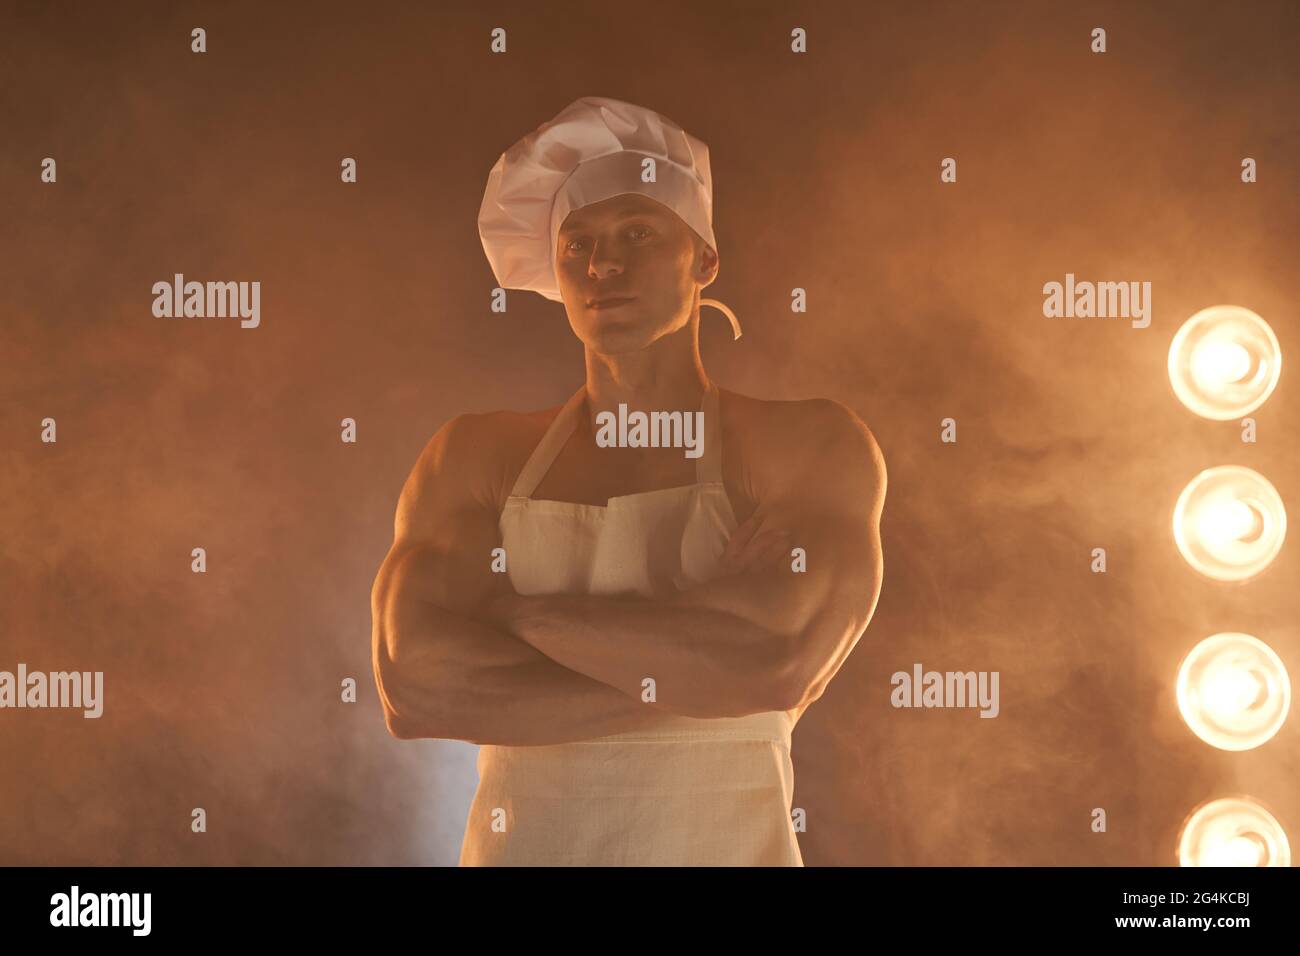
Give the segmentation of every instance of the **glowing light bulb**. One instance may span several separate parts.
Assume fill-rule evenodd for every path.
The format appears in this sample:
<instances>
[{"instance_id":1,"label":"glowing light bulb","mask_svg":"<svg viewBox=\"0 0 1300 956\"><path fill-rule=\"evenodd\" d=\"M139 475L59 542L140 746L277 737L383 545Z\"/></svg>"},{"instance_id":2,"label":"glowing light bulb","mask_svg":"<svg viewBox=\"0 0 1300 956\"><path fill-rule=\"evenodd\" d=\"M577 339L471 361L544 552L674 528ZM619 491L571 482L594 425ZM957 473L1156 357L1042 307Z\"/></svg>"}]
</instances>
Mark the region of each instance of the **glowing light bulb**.
<instances>
[{"instance_id":1,"label":"glowing light bulb","mask_svg":"<svg viewBox=\"0 0 1300 956\"><path fill-rule=\"evenodd\" d=\"M1187 407L1200 416L1217 420L1240 418L1262 405L1275 388L1281 372L1281 351L1276 336L1267 322L1255 313L1239 306L1219 305L1202 310L1188 319L1174 336L1168 356L1168 371L1174 392Z\"/></svg>"},{"instance_id":2,"label":"glowing light bulb","mask_svg":"<svg viewBox=\"0 0 1300 956\"><path fill-rule=\"evenodd\" d=\"M1197 525L1203 537L1218 546L1230 541L1244 538L1254 526L1255 518L1250 506L1238 499L1225 499L1209 504L1203 508L1198 516Z\"/></svg>"},{"instance_id":3,"label":"glowing light bulb","mask_svg":"<svg viewBox=\"0 0 1300 956\"><path fill-rule=\"evenodd\" d=\"M1220 715L1236 715L1253 706L1266 691L1266 681L1256 672L1237 667L1216 667L1204 680L1202 694L1207 708Z\"/></svg>"},{"instance_id":4,"label":"glowing light bulb","mask_svg":"<svg viewBox=\"0 0 1300 956\"><path fill-rule=\"evenodd\" d=\"M1218 389L1230 383L1237 382L1246 377L1252 367L1252 357L1248 350L1235 341L1204 341L1191 352L1190 369L1198 385L1205 389Z\"/></svg>"},{"instance_id":5,"label":"glowing light bulb","mask_svg":"<svg viewBox=\"0 0 1300 956\"><path fill-rule=\"evenodd\" d=\"M1203 741L1220 749L1234 751L1252 749L1271 739L1283 725L1289 712L1291 693L1289 676L1283 662L1267 644L1250 635L1238 633L1220 633L1204 639L1190 651L1179 668L1176 689L1180 714L1191 730Z\"/></svg>"},{"instance_id":6,"label":"glowing light bulb","mask_svg":"<svg viewBox=\"0 0 1300 956\"><path fill-rule=\"evenodd\" d=\"M1285 831L1273 815L1255 800L1241 795L1206 802L1192 812L1184 822L1178 841L1178 858L1181 866L1221 866L1290 867L1290 847Z\"/></svg>"},{"instance_id":7,"label":"glowing light bulb","mask_svg":"<svg viewBox=\"0 0 1300 956\"><path fill-rule=\"evenodd\" d=\"M1267 857L1267 849L1258 834L1253 833L1248 836L1236 836L1208 847L1205 852L1205 861L1203 865L1227 867L1231 866L1242 867L1259 867Z\"/></svg>"},{"instance_id":8,"label":"glowing light bulb","mask_svg":"<svg viewBox=\"0 0 1300 956\"><path fill-rule=\"evenodd\" d=\"M1177 546L1188 563L1199 572L1216 580L1243 581L1263 571L1279 553L1286 534L1286 511L1277 492L1269 481L1253 470L1239 466L1224 466L1203 471L1190 482L1180 495L1173 514L1173 531Z\"/></svg>"}]
</instances>

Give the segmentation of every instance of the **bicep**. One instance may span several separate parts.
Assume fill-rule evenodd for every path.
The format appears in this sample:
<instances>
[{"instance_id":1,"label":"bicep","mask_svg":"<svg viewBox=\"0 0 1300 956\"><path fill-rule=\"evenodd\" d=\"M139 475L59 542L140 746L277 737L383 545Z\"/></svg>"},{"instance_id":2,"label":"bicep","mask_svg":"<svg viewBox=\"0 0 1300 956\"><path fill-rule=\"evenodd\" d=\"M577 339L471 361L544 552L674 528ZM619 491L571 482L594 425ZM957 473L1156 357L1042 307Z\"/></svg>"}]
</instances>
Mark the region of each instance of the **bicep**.
<instances>
[{"instance_id":1,"label":"bicep","mask_svg":"<svg viewBox=\"0 0 1300 956\"><path fill-rule=\"evenodd\" d=\"M820 653L815 645L828 639L837 643L849 630L859 634L873 612L883 578L883 559L878 520L860 501L839 509L833 502L820 502L814 507L793 505L771 508L762 525L785 531L790 535L790 550L775 567L747 578L757 620L764 620L770 629L789 640L794 653Z\"/></svg>"},{"instance_id":2,"label":"bicep","mask_svg":"<svg viewBox=\"0 0 1300 956\"><path fill-rule=\"evenodd\" d=\"M431 439L405 482L396 510L393 543L380 568L371 591L377 638L382 634L391 657L402 626L430 606L465 616L473 614L491 597L504 575L493 572L493 551L501 543L495 514L480 491L485 477L481 460L472 453L472 443L464 433L468 427L463 417L450 422Z\"/></svg>"},{"instance_id":3,"label":"bicep","mask_svg":"<svg viewBox=\"0 0 1300 956\"><path fill-rule=\"evenodd\" d=\"M848 409L830 402L817 404L817 422L808 428L796 469L788 470L760 507L766 525L788 532L792 548L785 565L772 571L767 582L753 582L767 590L766 604L774 627L787 641L786 673L797 697L816 697L841 665L873 617L883 582L884 565L880 529L887 479L883 456L870 431Z\"/></svg>"},{"instance_id":4,"label":"bicep","mask_svg":"<svg viewBox=\"0 0 1300 956\"><path fill-rule=\"evenodd\" d=\"M676 604L708 606L745 619L789 642L793 654L824 653L826 643L872 611L883 570L879 528L884 492L883 460L873 439L852 413L833 403L815 403L820 413L810 422L799 422L769 442L767 460L756 467L755 539L769 531L785 532L790 547L767 567L724 576L675 597Z\"/></svg>"},{"instance_id":5,"label":"bicep","mask_svg":"<svg viewBox=\"0 0 1300 956\"><path fill-rule=\"evenodd\" d=\"M816 598L791 645L792 669L805 700L818 697L847 657L873 617L883 583L884 560L880 526L887 487L887 475L883 455L871 432L850 412L844 409L835 413L841 421L836 453L828 456L818 506L808 494L790 506L797 512L793 520L806 522L810 543L809 564L819 555L818 566L808 572L817 576Z\"/></svg>"},{"instance_id":6,"label":"bicep","mask_svg":"<svg viewBox=\"0 0 1300 956\"><path fill-rule=\"evenodd\" d=\"M887 480L884 459L872 433L851 411L834 401L813 401L807 419L788 429L784 456L768 463L760 486L757 533L771 529L787 533L792 549L780 571L796 593L800 621L830 603L842 604L884 573L880 529Z\"/></svg>"}]
</instances>

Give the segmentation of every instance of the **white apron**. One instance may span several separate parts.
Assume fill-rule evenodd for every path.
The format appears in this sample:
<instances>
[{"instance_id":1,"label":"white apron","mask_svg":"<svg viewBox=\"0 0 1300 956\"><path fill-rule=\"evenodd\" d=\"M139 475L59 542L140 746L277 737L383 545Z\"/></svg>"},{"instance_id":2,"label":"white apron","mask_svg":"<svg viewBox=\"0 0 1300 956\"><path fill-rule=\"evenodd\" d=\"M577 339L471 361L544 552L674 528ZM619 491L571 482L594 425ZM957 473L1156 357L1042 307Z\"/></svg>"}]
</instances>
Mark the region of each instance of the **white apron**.
<instances>
[{"instance_id":1,"label":"white apron","mask_svg":"<svg viewBox=\"0 0 1300 956\"><path fill-rule=\"evenodd\" d=\"M481 745L478 757L479 784L468 816L459 865L614 866L803 866L791 818L793 787L791 733L799 711L765 711L744 717L705 719L678 716L663 726L556 745L530 746ZM534 499L530 497L572 433L584 405L585 385L567 402L525 464L499 519L509 578L519 595L578 593L605 595L633 592L648 598L711 579L736 521L722 481L717 389L711 383L703 398L704 442L695 484L612 498L603 506ZM504 809L506 832L493 832L493 809Z\"/></svg>"}]
</instances>

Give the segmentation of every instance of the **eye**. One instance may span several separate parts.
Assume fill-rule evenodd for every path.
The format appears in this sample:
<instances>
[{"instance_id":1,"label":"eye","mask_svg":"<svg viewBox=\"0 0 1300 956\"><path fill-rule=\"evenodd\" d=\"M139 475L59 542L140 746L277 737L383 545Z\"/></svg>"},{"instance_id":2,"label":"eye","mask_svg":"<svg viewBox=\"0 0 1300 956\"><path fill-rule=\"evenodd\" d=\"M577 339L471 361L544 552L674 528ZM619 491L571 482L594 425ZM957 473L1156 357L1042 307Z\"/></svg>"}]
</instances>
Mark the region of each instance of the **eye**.
<instances>
[{"instance_id":1,"label":"eye","mask_svg":"<svg viewBox=\"0 0 1300 956\"><path fill-rule=\"evenodd\" d=\"M629 227L627 234L639 242L643 242L654 234L653 229L643 224L636 224ZM567 241L564 246L564 251L567 255L581 252L585 245L585 238L576 238Z\"/></svg>"}]
</instances>

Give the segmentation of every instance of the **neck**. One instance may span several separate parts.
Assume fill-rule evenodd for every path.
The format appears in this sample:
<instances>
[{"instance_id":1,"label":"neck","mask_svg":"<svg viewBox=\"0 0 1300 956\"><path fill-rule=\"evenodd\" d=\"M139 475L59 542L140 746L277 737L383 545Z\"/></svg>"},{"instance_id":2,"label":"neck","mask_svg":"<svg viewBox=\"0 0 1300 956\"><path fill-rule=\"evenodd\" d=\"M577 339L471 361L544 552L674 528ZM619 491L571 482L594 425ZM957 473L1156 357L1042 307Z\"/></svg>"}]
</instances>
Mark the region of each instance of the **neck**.
<instances>
[{"instance_id":1,"label":"neck","mask_svg":"<svg viewBox=\"0 0 1300 956\"><path fill-rule=\"evenodd\" d=\"M700 410L704 393L710 383L700 360L696 330L698 323L698 306L693 320L678 331L662 337L645 349L618 355L603 355L586 349L586 424L589 431L595 432L597 415L605 410L617 414L619 404L625 404L629 411L695 411Z\"/></svg>"}]
</instances>

